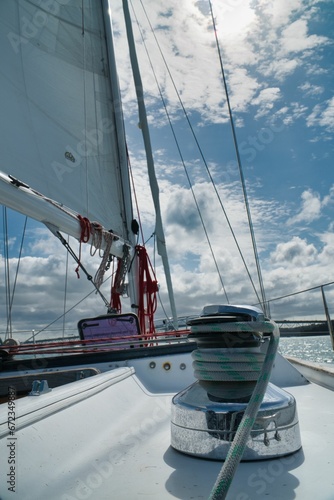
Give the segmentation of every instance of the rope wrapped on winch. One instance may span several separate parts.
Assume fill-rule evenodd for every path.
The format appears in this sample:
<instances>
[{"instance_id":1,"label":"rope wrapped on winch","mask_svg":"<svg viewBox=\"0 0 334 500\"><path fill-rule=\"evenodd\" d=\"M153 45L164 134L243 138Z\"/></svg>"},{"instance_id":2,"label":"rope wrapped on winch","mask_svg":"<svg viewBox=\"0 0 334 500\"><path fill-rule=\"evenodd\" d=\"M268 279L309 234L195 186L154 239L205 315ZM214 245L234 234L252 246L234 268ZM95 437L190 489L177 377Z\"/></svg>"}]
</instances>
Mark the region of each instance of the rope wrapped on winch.
<instances>
[{"instance_id":1,"label":"rope wrapped on winch","mask_svg":"<svg viewBox=\"0 0 334 500\"><path fill-rule=\"evenodd\" d=\"M246 401L250 398L261 371L264 359L264 354L261 350L261 341L263 333L269 333L268 327L264 321L244 321L243 315L236 316L233 322L232 317L227 317L223 315L215 315L211 316L205 316L189 321L191 328L190 338L195 340L198 348L192 352L194 374L200 384L207 392L210 398L214 400L221 400Z\"/></svg>"},{"instance_id":2,"label":"rope wrapped on winch","mask_svg":"<svg viewBox=\"0 0 334 500\"><path fill-rule=\"evenodd\" d=\"M209 500L225 500L237 468L246 447L246 443L256 419L257 414L264 397L268 384L278 346L279 338L279 329L273 321L267 320L263 322L249 322L246 327L251 331L254 329L270 335L270 339L261 369L254 389L230 448L225 461L210 494ZM236 330L236 323L228 323L221 327L227 331ZM244 326L239 325L239 329L244 330Z\"/></svg>"}]
</instances>

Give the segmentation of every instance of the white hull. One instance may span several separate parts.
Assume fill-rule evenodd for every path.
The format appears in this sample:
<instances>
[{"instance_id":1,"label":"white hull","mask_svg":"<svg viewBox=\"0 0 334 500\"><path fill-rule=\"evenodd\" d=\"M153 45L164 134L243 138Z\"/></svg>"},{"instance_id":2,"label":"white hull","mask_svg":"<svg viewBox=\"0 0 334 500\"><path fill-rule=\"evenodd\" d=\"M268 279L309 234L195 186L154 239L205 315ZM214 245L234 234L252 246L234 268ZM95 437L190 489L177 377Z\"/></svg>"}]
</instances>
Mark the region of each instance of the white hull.
<instances>
[{"instance_id":1,"label":"white hull","mask_svg":"<svg viewBox=\"0 0 334 500\"><path fill-rule=\"evenodd\" d=\"M16 401L15 436L8 436L6 404L1 407L1 500L16 498L24 500L41 498L70 500L92 498L101 500L113 498L122 499L159 498L208 498L222 464L218 461L203 460L179 453L170 447L170 405L173 394L193 382L190 353L140 359L118 363L124 365L101 374L60 387L39 396L30 396ZM278 355L271 379L277 385L284 386L297 400L302 442L302 449L290 456L273 460L241 463L228 495L229 499L328 499L333 498L332 452L334 444L334 435L330 432L334 411L334 392L306 381L286 360ZM15 475L15 493L7 490L6 475L8 471L8 443L14 444L16 462ZM163 368L166 361L172 365L170 371ZM156 363L155 369L149 367L152 361ZM102 370L108 367L100 365Z\"/></svg>"},{"instance_id":2,"label":"white hull","mask_svg":"<svg viewBox=\"0 0 334 500\"><path fill-rule=\"evenodd\" d=\"M326 366L316 363L309 362L301 360L297 358L287 357L290 363L294 366L309 380L321 386L329 389L333 391L334 389L334 368L330 366Z\"/></svg>"}]
</instances>

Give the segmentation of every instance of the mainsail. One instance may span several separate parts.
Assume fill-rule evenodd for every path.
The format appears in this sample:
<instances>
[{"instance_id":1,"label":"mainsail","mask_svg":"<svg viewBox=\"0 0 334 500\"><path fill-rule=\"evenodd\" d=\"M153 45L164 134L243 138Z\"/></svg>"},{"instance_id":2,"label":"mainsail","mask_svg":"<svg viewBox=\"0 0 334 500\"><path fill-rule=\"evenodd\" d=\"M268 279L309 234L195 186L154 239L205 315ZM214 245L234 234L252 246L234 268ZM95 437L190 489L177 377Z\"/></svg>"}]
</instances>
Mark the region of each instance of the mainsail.
<instances>
[{"instance_id":1,"label":"mainsail","mask_svg":"<svg viewBox=\"0 0 334 500\"><path fill-rule=\"evenodd\" d=\"M35 191L56 202L61 207L67 207L73 212L98 223L127 242L132 240L131 230L132 212L127 169L127 158L124 140L118 140L123 133L119 92L116 78L111 86L109 57L112 50L111 36L107 47L108 26L104 23L109 2L94 0L72 1L2 0L0 4L0 39L2 50L0 77L0 97L2 116L0 127L1 161L0 170L29 186ZM3 175L0 179L0 202L44 222L55 222L49 218L50 203L31 208L40 199L32 196L30 190ZM59 230L70 233L66 216L63 211L56 225ZM81 227L75 219L76 228Z\"/></svg>"}]
</instances>

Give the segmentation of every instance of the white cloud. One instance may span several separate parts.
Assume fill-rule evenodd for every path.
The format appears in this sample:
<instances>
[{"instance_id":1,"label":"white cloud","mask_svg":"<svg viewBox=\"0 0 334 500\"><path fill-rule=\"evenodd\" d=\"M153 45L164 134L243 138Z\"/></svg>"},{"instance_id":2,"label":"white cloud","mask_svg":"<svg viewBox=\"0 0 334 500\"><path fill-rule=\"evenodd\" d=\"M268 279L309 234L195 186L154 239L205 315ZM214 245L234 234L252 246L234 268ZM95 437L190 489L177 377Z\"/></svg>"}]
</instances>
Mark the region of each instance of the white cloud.
<instances>
[{"instance_id":1,"label":"white cloud","mask_svg":"<svg viewBox=\"0 0 334 500\"><path fill-rule=\"evenodd\" d=\"M212 4L235 122L238 127L244 127L244 114L253 108L255 118L259 120L272 112L280 99L289 108L294 105L288 101L283 85L301 66L310 74L313 68L316 75L322 70L320 61L311 59L316 49L328 43L327 37L311 33L309 23L318 13L317 0L306 6L302 0L281 0L277 2L261 0L255 4L249 0L235 0L222 3L216 0ZM202 123L225 123L228 119L226 104L209 8L203 3L190 1L182 2L174 0L165 4L161 1L152 1L145 6L168 68L167 69L155 42L146 18L139 6L135 6L137 17L141 26L159 83L174 123L180 119L176 110L180 108L175 86L188 113L198 112ZM127 116L137 114L126 42L121 36L123 23L120 5L116 3L113 14L116 18L117 46L120 54L119 73L124 90L125 112ZM155 126L166 124L163 110L155 108L158 98L156 85L136 24L134 24L136 43L150 119ZM332 115L330 109L310 116L308 122L320 121L325 128L332 122ZM319 95L320 87L311 83L302 87L304 97ZM285 119L285 124L292 124L298 116L287 112ZM305 104L302 100L297 106L305 111ZM169 71L175 81L170 80Z\"/></svg>"},{"instance_id":2,"label":"white cloud","mask_svg":"<svg viewBox=\"0 0 334 500\"><path fill-rule=\"evenodd\" d=\"M298 102L292 102L291 105L291 110L294 121L304 116L308 110L307 106L304 105Z\"/></svg>"},{"instance_id":3,"label":"white cloud","mask_svg":"<svg viewBox=\"0 0 334 500\"><path fill-rule=\"evenodd\" d=\"M77 265L70 256L67 267L66 251L55 237L45 229L39 227L36 231L35 241L30 248L30 255L25 255L21 258L12 307L12 326L14 331L25 331L28 336L34 328L35 332L51 323L50 329L56 335L62 335L64 306L67 311L76 305L75 309L67 314L65 318L65 324L66 332L75 333L78 319L104 313L106 309L100 297L96 295L92 286L81 269L79 280L75 271ZM99 256L90 257L90 245L82 245L82 263L86 266L88 273L94 276L100 262ZM9 265L11 272L10 277L12 294L18 260L17 258L10 258ZM110 295L110 280L101 289L108 299ZM71 238L70 242L75 253L79 255L79 243ZM0 284L0 295L5 298L5 285L3 280ZM5 302L0 307L2 319L6 318ZM0 331L0 337L3 337L6 327L4 319ZM0 271L3 276L4 259L0 255Z\"/></svg>"},{"instance_id":4,"label":"white cloud","mask_svg":"<svg viewBox=\"0 0 334 500\"><path fill-rule=\"evenodd\" d=\"M303 6L303 0L281 0L278 2L274 2L270 0L260 0L258 3L259 9L264 15L264 16L273 27L277 29L285 25L289 22L291 16L295 13L299 11Z\"/></svg>"},{"instance_id":5,"label":"white cloud","mask_svg":"<svg viewBox=\"0 0 334 500\"><path fill-rule=\"evenodd\" d=\"M325 206L330 205L334 203L334 185L332 185L329 190L329 194L325 196L322 202L322 205Z\"/></svg>"},{"instance_id":6,"label":"white cloud","mask_svg":"<svg viewBox=\"0 0 334 500\"><path fill-rule=\"evenodd\" d=\"M307 82L306 82L298 87L303 91L305 95L310 96L316 96L321 94L324 92L324 88L322 86L318 85L312 85L311 83Z\"/></svg>"},{"instance_id":7,"label":"white cloud","mask_svg":"<svg viewBox=\"0 0 334 500\"><path fill-rule=\"evenodd\" d=\"M277 100L279 100L281 97L280 89L276 87L274 88L266 88L261 91L256 99L253 99L252 104L258 106L258 110L256 116L257 117L266 115L271 112Z\"/></svg>"},{"instance_id":8,"label":"white cloud","mask_svg":"<svg viewBox=\"0 0 334 500\"><path fill-rule=\"evenodd\" d=\"M314 35L308 35L308 24L306 19L298 19L285 28L282 32L281 47L281 53L284 55L301 52L312 49L327 42L327 38L322 36Z\"/></svg>"},{"instance_id":9,"label":"white cloud","mask_svg":"<svg viewBox=\"0 0 334 500\"><path fill-rule=\"evenodd\" d=\"M321 206L322 206L320 197L318 193L316 193L309 189L303 192L301 196L302 201L301 206L300 212L296 215L287 220L287 224L292 225L297 223L304 222L309 223L319 218L321 214Z\"/></svg>"},{"instance_id":10,"label":"white cloud","mask_svg":"<svg viewBox=\"0 0 334 500\"><path fill-rule=\"evenodd\" d=\"M334 131L334 96L328 100L321 104L317 104L313 109L311 114L307 118L307 126L319 126L323 127L329 131Z\"/></svg>"},{"instance_id":11,"label":"white cloud","mask_svg":"<svg viewBox=\"0 0 334 500\"><path fill-rule=\"evenodd\" d=\"M245 112L251 102L254 104L254 97L257 91L260 90L260 86L256 79L250 76L246 68L242 68L234 68L229 75L228 82L229 80L230 97L231 99L232 109L237 112Z\"/></svg>"},{"instance_id":12,"label":"white cloud","mask_svg":"<svg viewBox=\"0 0 334 500\"><path fill-rule=\"evenodd\" d=\"M321 199L320 194L310 189L305 190L301 195L301 207L298 213L292 217L287 220L287 224L291 226L298 223L304 222L308 224L320 218L322 214L323 209L329 205L333 204L334 200L334 184L329 189L329 193Z\"/></svg>"},{"instance_id":13,"label":"white cloud","mask_svg":"<svg viewBox=\"0 0 334 500\"><path fill-rule=\"evenodd\" d=\"M290 75L294 72L300 63L300 61L296 58L292 58L288 59L288 58L283 57L281 58L276 58L273 60L266 60L264 64L261 65L261 73L265 76L275 77L274 78L281 82L283 81Z\"/></svg>"},{"instance_id":14,"label":"white cloud","mask_svg":"<svg viewBox=\"0 0 334 500\"><path fill-rule=\"evenodd\" d=\"M296 265L297 263L299 267L304 267L309 265L313 263L317 256L317 250L313 244L308 244L306 240L302 239L299 237L293 237L290 241L283 243L279 243L276 248L274 252L271 253L271 260L275 266L275 264L280 264L284 263L285 266Z\"/></svg>"}]
</instances>

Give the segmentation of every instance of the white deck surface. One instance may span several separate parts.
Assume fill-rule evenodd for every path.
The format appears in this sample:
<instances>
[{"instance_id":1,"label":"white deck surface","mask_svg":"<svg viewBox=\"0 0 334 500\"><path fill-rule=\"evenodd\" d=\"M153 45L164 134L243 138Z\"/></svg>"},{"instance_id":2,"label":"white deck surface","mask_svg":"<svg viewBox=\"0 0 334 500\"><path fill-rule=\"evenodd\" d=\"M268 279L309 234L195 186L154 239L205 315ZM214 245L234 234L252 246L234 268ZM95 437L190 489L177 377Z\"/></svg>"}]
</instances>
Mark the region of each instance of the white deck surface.
<instances>
[{"instance_id":1,"label":"white deck surface","mask_svg":"<svg viewBox=\"0 0 334 500\"><path fill-rule=\"evenodd\" d=\"M70 396L67 408L53 414L50 410L51 396L47 407L48 416L20 429L20 414L23 418L24 404L17 400L18 428L16 435L16 493L8 492L5 477L8 467L6 446L10 438L6 436L0 441L0 499L33 500L43 499L54 500L91 499L95 500L124 499L207 499L222 464L217 462L189 457L170 448L170 395L148 393L130 370L119 368L109 374L97 375L102 379L111 378L111 385L79 402L71 404ZM287 388L297 399L303 448L292 456L274 460L240 464L228 496L229 500L271 499L334 500L334 392L312 384ZM121 371L125 373L113 382L112 377ZM52 391L54 398L61 392L59 388ZM41 403L48 395L35 397ZM4 413L1 413L0 425L4 425Z\"/></svg>"}]
</instances>

